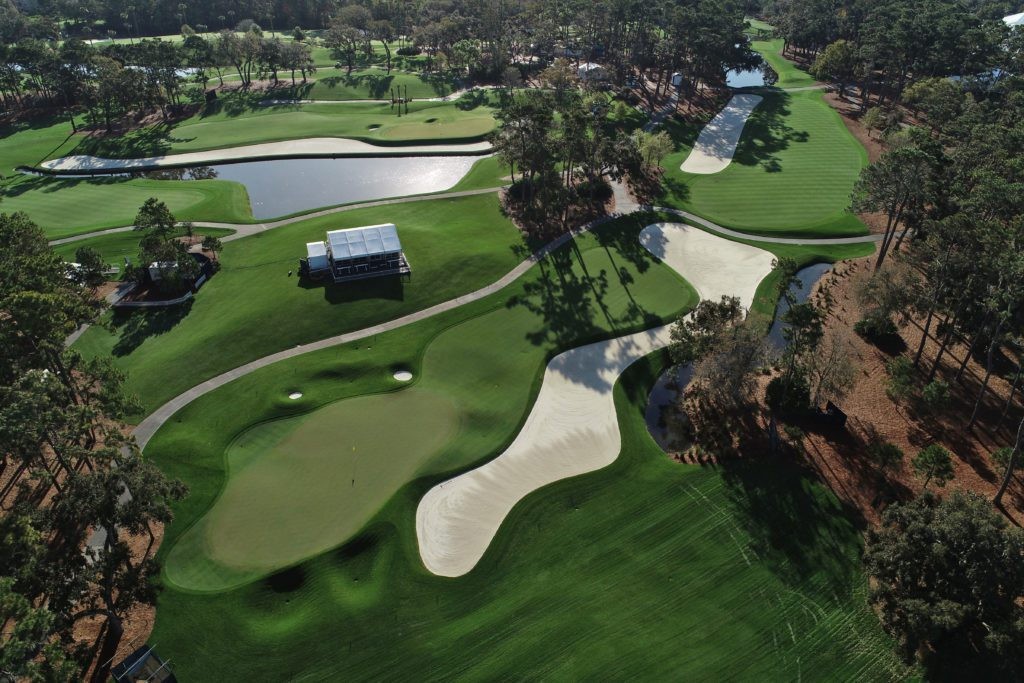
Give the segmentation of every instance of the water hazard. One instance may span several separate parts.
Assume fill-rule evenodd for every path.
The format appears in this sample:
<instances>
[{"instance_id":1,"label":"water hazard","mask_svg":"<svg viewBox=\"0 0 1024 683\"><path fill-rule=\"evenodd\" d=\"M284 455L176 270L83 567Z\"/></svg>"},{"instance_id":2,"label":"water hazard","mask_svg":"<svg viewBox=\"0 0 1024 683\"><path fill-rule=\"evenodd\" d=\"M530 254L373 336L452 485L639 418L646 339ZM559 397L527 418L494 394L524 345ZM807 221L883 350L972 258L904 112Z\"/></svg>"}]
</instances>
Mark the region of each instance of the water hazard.
<instances>
[{"instance_id":1,"label":"water hazard","mask_svg":"<svg viewBox=\"0 0 1024 683\"><path fill-rule=\"evenodd\" d=\"M680 405L680 398L692 377L692 369L689 365L677 368L670 368L661 375L650 392L644 418L649 432L658 445L667 453L681 453L691 446L689 438L689 420ZM823 275L831 270L833 264L823 263L809 266L800 270L795 274L800 285L794 284L789 290L797 303L807 301L813 287ZM790 305L782 298L778 305L774 322L768 334L768 341L776 351L782 351L785 347L783 331L787 325L780 319Z\"/></svg>"},{"instance_id":2,"label":"water hazard","mask_svg":"<svg viewBox=\"0 0 1024 683\"><path fill-rule=\"evenodd\" d=\"M254 217L258 219L267 219L334 205L425 193L441 192L450 188L461 180L480 157L468 156L437 156L433 157L389 157L280 159L161 170L145 173L146 177L177 180L218 179L242 183L247 189Z\"/></svg>"}]
</instances>

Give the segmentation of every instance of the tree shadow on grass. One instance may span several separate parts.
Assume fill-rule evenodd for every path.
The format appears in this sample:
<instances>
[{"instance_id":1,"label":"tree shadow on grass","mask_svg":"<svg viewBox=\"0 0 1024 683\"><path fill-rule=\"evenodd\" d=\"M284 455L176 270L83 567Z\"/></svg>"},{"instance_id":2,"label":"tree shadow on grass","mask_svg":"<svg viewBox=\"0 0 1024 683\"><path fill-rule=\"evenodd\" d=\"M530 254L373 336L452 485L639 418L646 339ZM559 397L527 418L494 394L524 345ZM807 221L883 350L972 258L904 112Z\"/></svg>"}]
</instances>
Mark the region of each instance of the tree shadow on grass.
<instances>
[{"instance_id":1,"label":"tree shadow on grass","mask_svg":"<svg viewBox=\"0 0 1024 683\"><path fill-rule=\"evenodd\" d=\"M194 301L190 299L183 303L168 307L144 309L125 309L115 310L106 326L119 338L112 350L114 356L125 356L130 354L149 338L163 334L171 330L188 315Z\"/></svg>"},{"instance_id":2,"label":"tree shadow on grass","mask_svg":"<svg viewBox=\"0 0 1024 683\"><path fill-rule=\"evenodd\" d=\"M794 463L779 459L748 458L723 460L720 467L727 494L738 521L751 536L751 542L758 558L782 580L793 586L806 584L810 580L823 580L837 596L848 594L850 587L859 574L860 533L848 510L815 481L811 472Z\"/></svg>"},{"instance_id":3,"label":"tree shadow on grass","mask_svg":"<svg viewBox=\"0 0 1024 683\"><path fill-rule=\"evenodd\" d=\"M741 138L733 156L733 162L747 166L760 166L767 172L779 172L783 170L778 154L789 147L791 143L807 143L811 135L806 131L797 131L787 123L786 118L790 113L789 105L791 97L787 92L765 94L763 101L754 110L746 122Z\"/></svg>"}]
</instances>

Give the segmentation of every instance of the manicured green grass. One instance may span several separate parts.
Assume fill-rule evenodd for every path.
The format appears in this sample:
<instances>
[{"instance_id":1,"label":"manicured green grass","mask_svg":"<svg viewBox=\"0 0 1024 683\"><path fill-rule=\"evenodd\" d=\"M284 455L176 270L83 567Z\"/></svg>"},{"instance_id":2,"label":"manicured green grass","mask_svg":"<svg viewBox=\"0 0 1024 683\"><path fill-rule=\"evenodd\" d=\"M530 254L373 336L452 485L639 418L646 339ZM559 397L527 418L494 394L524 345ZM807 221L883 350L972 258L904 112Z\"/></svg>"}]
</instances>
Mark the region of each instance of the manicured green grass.
<instances>
[{"instance_id":1,"label":"manicured green grass","mask_svg":"<svg viewBox=\"0 0 1024 683\"><path fill-rule=\"evenodd\" d=\"M784 57L780 54L785 42L780 38L764 41L752 41L751 45L775 70L779 75L779 80L776 86L780 88L803 87L813 85L818 82L806 72L798 68L794 63Z\"/></svg>"},{"instance_id":2,"label":"manicured green grass","mask_svg":"<svg viewBox=\"0 0 1024 683\"><path fill-rule=\"evenodd\" d=\"M764 93L764 99L749 118L731 164L722 172L706 175L688 174L680 171L678 160L684 159L695 137L691 128L671 129L681 150L667 159L662 203L694 212L722 225L751 233L808 236L840 236L865 234L867 230L857 217L848 211L851 191L861 169L868 164L866 151L844 126L839 116L824 100L819 91L792 93Z\"/></svg>"},{"instance_id":3,"label":"manicured green grass","mask_svg":"<svg viewBox=\"0 0 1024 683\"><path fill-rule=\"evenodd\" d=\"M432 368L479 394L473 421L461 431L451 463L434 462L431 473L401 488L354 540L268 578L217 594L198 594L167 585L161 594L154 638L182 678L205 680L246 677L365 680L369 679L536 678L749 679L765 680L815 678L890 680L906 674L865 601L866 582L859 572L859 534L834 498L789 461L751 459L708 469L672 463L651 441L642 422L647 393L663 364L660 353L629 370L614 389L624 447L618 460L605 470L555 483L531 495L514 509L478 566L464 578L444 579L428 574L418 559L414 526L415 506L424 492L440 479L494 455L513 437L530 403L544 361L534 344L550 350L606 328L606 311L628 311L629 298L658 316L694 299L659 287L644 288L665 267L642 262L633 240L644 220L632 216L605 233L577 240L590 277L578 268L578 255L564 248L557 274L535 268L524 281L493 297L367 342L311 354L263 369L185 407L150 443L146 456L191 485L193 495L178 506L160 554L165 558L185 530L207 510L224 484L224 453L237 433L251 422L291 415L350 396L388 388L385 375L397 361L426 376ZM494 325L512 314L537 316L533 325L517 330ZM603 290L598 265L613 272L626 265L634 281L609 277ZM295 406L283 393L301 385L307 405ZM459 331L458 320L485 334L481 339Z\"/></svg>"},{"instance_id":4,"label":"manicured green grass","mask_svg":"<svg viewBox=\"0 0 1024 683\"><path fill-rule=\"evenodd\" d=\"M243 184L223 181L192 181L184 182L118 178L88 179L67 179L15 174L14 168L34 165L47 158L68 155L83 139L71 135L71 124L62 119L47 119L31 124L22 123L0 127L0 172L6 177L0 187L0 211L8 213L23 211L43 228L49 237L57 238L131 224L140 206L150 197L160 197L181 219L235 222L252 222L248 197Z\"/></svg>"},{"instance_id":5,"label":"manicured green grass","mask_svg":"<svg viewBox=\"0 0 1024 683\"><path fill-rule=\"evenodd\" d=\"M489 284L512 269L522 258L521 234L500 212L495 194L452 199L432 200L358 210L313 219L226 244L220 258L223 267L190 304L159 310L115 314L111 319L112 331L93 327L75 345L88 354L113 355L115 363L129 372L128 390L137 394L147 412L202 380L269 353L391 319ZM395 222L413 270L411 281L402 283L388 277L338 285L305 285L293 274L308 241L322 240L327 229Z\"/></svg>"},{"instance_id":6,"label":"manicured green grass","mask_svg":"<svg viewBox=\"0 0 1024 683\"><path fill-rule=\"evenodd\" d=\"M129 258L133 263L137 262L139 251L140 232L121 232L89 238L56 246L52 249L67 261L74 261L76 252L79 248L88 247L95 249L100 253L105 263L119 267L123 266L125 257ZM218 237L223 237L233 234L234 230L215 228L208 228L194 227L194 233L198 235L210 235ZM184 235L184 230L179 230L179 235Z\"/></svg>"},{"instance_id":7,"label":"manicured green grass","mask_svg":"<svg viewBox=\"0 0 1024 683\"><path fill-rule=\"evenodd\" d=\"M260 422L240 435L227 450L229 482L207 514L178 541L168 555L167 578L177 586L192 590L219 590L265 574L335 546L354 536L400 488L417 476L464 467L501 446L527 412L532 391L549 355L591 339L648 327L696 303L696 293L667 268L636 250L624 255L616 246L628 237L634 242L642 221L622 220L596 236L580 238L578 253L566 249L518 283L482 302L427 324L379 336L367 345L354 344L329 354L333 374L342 371L348 380L330 391L347 394L392 391L401 385L390 376L396 364L414 369L415 386L392 393L347 398L297 418ZM307 409L325 396L314 376L292 373L288 390L280 391L268 377L289 378L286 368L258 372L252 393L271 400L262 420L273 416L276 399L298 390L304 394L295 404ZM248 424L255 413L235 405L221 423L234 423L236 412ZM394 337L412 339L396 359ZM283 483L281 468L297 470ZM572 320L550 320L572 310ZM608 243L613 230L617 232L615 244Z\"/></svg>"},{"instance_id":8,"label":"manicured green grass","mask_svg":"<svg viewBox=\"0 0 1024 683\"><path fill-rule=\"evenodd\" d=\"M760 20L752 17L747 17L746 20L749 25L751 30L755 31L759 30L766 31L770 31L774 30L774 27L766 22Z\"/></svg>"},{"instance_id":9,"label":"manicured green grass","mask_svg":"<svg viewBox=\"0 0 1024 683\"><path fill-rule=\"evenodd\" d=\"M466 175L448 191L454 192L499 187L510 184L510 169L495 156L488 156L477 161Z\"/></svg>"},{"instance_id":10,"label":"manicured green grass","mask_svg":"<svg viewBox=\"0 0 1024 683\"><path fill-rule=\"evenodd\" d=\"M478 141L495 127L495 121L486 96L479 97L475 105L441 102L413 102L401 117L387 103L320 104L261 106L251 97L225 97L207 110L172 127L154 126L115 138L99 139L83 139L73 153L111 157L136 157L196 151L311 137L345 137L383 144L410 144L416 142L459 142Z\"/></svg>"},{"instance_id":11,"label":"manicured green grass","mask_svg":"<svg viewBox=\"0 0 1024 683\"><path fill-rule=\"evenodd\" d=\"M150 197L156 197L165 202L179 220L201 220L245 223L253 221L247 192L243 184L216 180L182 181L112 178L82 180L33 176L24 176L2 187L3 198L0 209L5 212L24 211L53 239L132 224L140 206Z\"/></svg>"}]
</instances>

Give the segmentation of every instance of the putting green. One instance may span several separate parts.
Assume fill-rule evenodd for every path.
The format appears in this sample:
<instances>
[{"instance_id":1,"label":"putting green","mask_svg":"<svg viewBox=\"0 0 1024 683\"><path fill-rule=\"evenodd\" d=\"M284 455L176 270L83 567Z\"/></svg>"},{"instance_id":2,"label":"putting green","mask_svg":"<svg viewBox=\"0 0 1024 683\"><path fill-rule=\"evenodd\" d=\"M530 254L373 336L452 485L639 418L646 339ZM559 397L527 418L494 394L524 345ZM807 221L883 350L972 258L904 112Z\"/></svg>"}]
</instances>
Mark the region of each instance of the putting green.
<instances>
[{"instance_id":1,"label":"putting green","mask_svg":"<svg viewBox=\"0 0 1024 683\"><path fill-rule=\"evenodd\" d=\"M167 556L166 577L181 588L197 591L224 590L252 578L299 561L341 543L361 529L380 507L458 432L459 413L451 400L438 393L412 387L402 391L358 397L335 402L305 415L258 424L240 435L227 451L227 466L231 475L222 494L201 521L186 532Z\"/></svg>"}]
</instances>

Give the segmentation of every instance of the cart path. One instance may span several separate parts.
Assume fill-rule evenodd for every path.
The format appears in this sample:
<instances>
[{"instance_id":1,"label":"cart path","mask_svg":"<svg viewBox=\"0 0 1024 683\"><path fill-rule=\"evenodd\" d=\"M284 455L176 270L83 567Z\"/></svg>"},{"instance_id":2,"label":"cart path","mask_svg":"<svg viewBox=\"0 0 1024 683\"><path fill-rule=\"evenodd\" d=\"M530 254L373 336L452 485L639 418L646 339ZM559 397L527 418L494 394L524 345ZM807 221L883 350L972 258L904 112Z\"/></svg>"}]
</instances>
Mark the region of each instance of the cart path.
<instances>
[{"instance_id":1,"label":"cart path","mask_svg":"<svg viewBox=\"0 0 1024 683\"><path fill-rule=\"evenodd\" d=\"M416 513L416 532L421 560L430 572L445 577L459 577L471 571L483 556L510 511L530 493L555 482L601 469L616 461L622 447L613 390L621 374L636 361L671 344L671 323L640 332L574 348L557 355L547 364L539 392L522 427L509 447L485 464L433 486L420 500ZM723 296L738 296L744 308L751 307L759 283L772 271L775 255L762 249L726 239L688 225L657 223L646 226L639 234L640 244L693 285L701 299L716 300Z\"/></svg>"},{"instance_id":2,"label":"cart path","mask_svg":"<svg viewBox=\"0 0 1024 683\"><path fill-rule=\"evenodd\" d=\"M341 345L397 329L454 309L493 294L508 286L524 274L536 263L548 254L576 237L612 219L626 214L617 213L596 220L562 235L535 252L501 278L489 285L458 297L400 317L365 328L337 335L288 349L257 359L204 381L163 404L136 426L133 433L142 449L159 428L179 410L198 398L235 380L272 364L304 354ZM719 235L764 243L823 245L866 243L879 241L882 235L869 235L845 238L808 239L786 238L762 238L726 229L684 211L647 206L635 206L634 211L658 211L678 216ZM484 191L469 191L474 194L495 191L491 189Z\"/></svg>"},{"instance_id":3,"label":"cart path","mask_svg":"<svg viewBox=\"0 0 1024 683\"><path fill-rule=\"evenodd\" d=\"M168 167L178 167L250 160L262 160L288 158L345 156L352 157L421 156L454 154L481 155L491 151L490 142L478 142L462 144L427 144L382 146L344 137L314 137L168 155L123 159L99 157L88 155L72 155L42 162L37 168L46 173L75 173L80 174L151 170Z\"/></svg>"},{"instance_id":4,"label":"cart path","mask_svg":"<svg viewBox=\"0 0 1024 683\"><path fill-rule=\"evenodd\" d=\"M222 243L232 241L307 220L342 212L412 202L463 197L500 192L504 187L497 187L423 195L417 195L342 205L276 220L259 223L237 223L198 221L191 222L195 227L217 228L234 230L235 234L221 238ZM800 237L796 238L751 234L724 227L690 212L672 208L635 204L620 183L613 183L613 189L620 212L630 213L634 211L653 211L669 213L685 218L712 232L729 237L778 244L806 245L810 244L827 245L857 244L881 241L881 235L873 234L849 237L827 238ZM123 226L51 240L48 245L56 246L85 240L106 235L133 231L135 226Z\"/></svg>"},{"instance_id":5,"label":"cart path","mask_svg":"<svg viewBox=\"0 0 1024 683\"><path fill-rule=\"evenodd\" d=\"M232 241L296 223L341 212L434 199L447 199L493 193L500 191L503 187L492 187L480 189L407 196L341 205L285 218L259 223L234 223L199 221L191 221L192 225L199 227L229 229L234 230L235 234L222 238L222 242ZM133 231L135 226L124 226L87 233L49 241L50 246L56 246L110 234ZM178 225L183 225L186 221L181 221Z\"/></svg>"}]
</instances>

